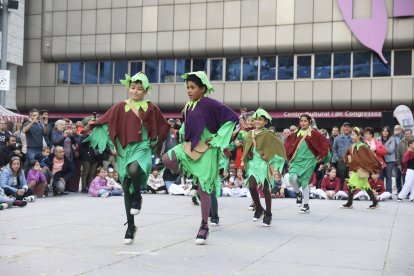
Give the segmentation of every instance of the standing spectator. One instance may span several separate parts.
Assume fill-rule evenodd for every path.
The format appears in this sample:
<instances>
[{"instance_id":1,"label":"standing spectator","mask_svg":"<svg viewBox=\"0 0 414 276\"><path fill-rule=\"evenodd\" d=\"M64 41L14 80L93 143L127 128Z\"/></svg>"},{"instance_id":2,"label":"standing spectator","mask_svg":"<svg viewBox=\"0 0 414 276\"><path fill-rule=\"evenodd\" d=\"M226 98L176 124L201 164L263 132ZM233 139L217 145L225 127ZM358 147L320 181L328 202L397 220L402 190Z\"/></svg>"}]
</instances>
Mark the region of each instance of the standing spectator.
<instances>
[{"instance_id":1,"label":"standing spectator","mask_svg":"<svg viewBox=\"0 0 414 276\"><path fill-rule=\"evenodd\" d=\"M28 187L25 176L20 159L17 157L12 157L12 158L9 164L0 175L0 185L3 189L6 195L15 197L18 200L34 201L33 190Z\"/></svg>"},{"instance_id":2,"label":"standing spectator","mask_svg":"<svg viewBox=\"0 0 414 276\"><path fill-rule=\"evenodd\" d=\"M25 123L22 130L25 134L27 145L27 162L33 160L37 153L41 153L43 146L44 138L44 134L48 134L48 127L43 124L43 123L39 121L39 111L36 109L32 109L30 112L30 122Z\"/></svg>"},{"instance_id":3,"label":"standing spectator","mask_svg":"<svg viewBox=\"0 0 414 276\"><path fill-rule=\"evenodd\" d=\"M81 141L81 135L79 135L76 131L76 126L73 124L71 127L71 143L73 160L72 161L74 165L75 169L75 171L74 175L72 179L67 187L67 190L71 192L78 192L79 190L79 185L81 173L81 163L79 149Z\"/></svg>"},{"instance_id":4,"label":"standing spectator","mask_svg":"<svg viewBox=\"0 0 414 276\"><path fill-rule=\"evenodd\" d=\"M403 135L402 128L400 125L395 125L394 127L393 138L395 139L397 146L402 139L403 139Z\"/></svg>"},{"instance_id":5,"label":"standing spectator","mask_svg":"<svg viewBox=\"0 0 414 276\"><path fill-rule=\"evenodd\" d=\"M374 129L370 127L368 127L364 129L364 142L368 145L370 149L376 156L378 160L384 168L386 165L384 160L384 156L387 154L387 150L383 144L379 141L374 138Z\"/></svg>"},{"instance_id":6,"label":"standing spectator","mask_svg":"<svg viewBox=\"0 0 414 276\"><path fill-rule=\"evenodd\" d=\"M290 129L286 129L288 128L284 129L282 134L283 138L283 142L285 142L287 138L291 133Z\"/></svg>"},{"instance_id":7,"label":"standing spectator","mask_svg":"<svg viewBox=\"0 0 414 276\"><path fill-rule=\"evenodd\" d=\"M391 135L391 129L387 126L386 126L381 129L381 136L379 137L379 141L385 146L387 150L387 154L384 156L384 160L386 164L386 166L382 171L381 176L381 180L387 179L386 180L385 182L386 186L386 190L390 193L392 193L392 172L393 172L396 160L396 144L394 139Z\"/></svg>"},{"instance_id":8,"label":"standing spectator","mask_svg":"<svg viewBox=\"0 0 414 276\"><path fill-rule=\"evenodd\" d=\"M166 152L178 144L179 142L178 132L176 128L176 124L174 119L169 119L168 122L169 123L171 127L170 128L169 134L166 139L164 145L163 152Z\"/></svg>"},{"instance_id":9,"label":"standing spectator","mask_svg":"<svg viewBox=\"0 0 414 276\"><path fill-rule=\"evenodd\" d=\"M51 133L53 128L51 124L52 123L49 123L48 115L48 111L46 110L40 110L39 114L39 118L40 122L42 122L45 127L44 138L44 140L45 142L48 147L52 147L53 145L51 142Z\"/></svg>"},{"instance_id":10,"label":"standing spectator","mask_svg":"<svg viewBox=\"0 0 414 276\"><path fill-rule=\"evenodd\" d=\"M298 129L296 125L291 125L290 128L289 127L291 133L296 132L297 128Z\"/></svg>"},{"instance_id":11,"label":"standing spectator","mask_svg":"<svg viewBox=\"0 0 414 276\"><path fill-rule=\"evenodd\" d=\"M408 141L408 148L406 152L404 153L402 161L402 169L405 174L406 172L406 177L404 185L402 190L398 195L397 199L400 203L403 199L405 199L408 194L410 194L409 198L411 202L414 202L414 140L412 139Z\"/></svg>"},{"instance_id":12,"label":"standing spectator","mask_svg":"<svg viewBox=\"0 0 414 276\"><path fill-rule=\"evenodd\" d=\"M82 142L87 138L89 134L88 135L89 124L85 126L85 130L81 133L83 134L81 140L79 152L80 156L80 160L82 165L82 174L81 178L82 188L82 193L87 193L89 186L93 179L98 165L98 161L95 157L95 150L90 147L90 141Z\"/></svg>"},{"instance_id":13,"label":"standing spectator","mask_svg":"<svg viewBox=\"0 0 414 276\"><path fill-rule=\"evenodd\" d=\"M338 176L341 180L341 184L343 184L346 177L348 177L348 169L343 159L344 156L347 150L349 149L353 142L350 134L351 132L351 127L349 123L345 122L342 126L343 133L337 136L334 141L333 146L333 151L332 164L336 167Z\"/></svg>"},{"instance_id":14,"label":"standing spectator","mask_svg":"<svg viewBox=\"0 0 414 276\"><path fill-rule=\"evenodd\" d=\"M64 154L64 150L62 146L54 146L54 153L50 155L48 162L49 162L48 166L52 173L53 177L53 182L54 194L59 195L66 195L68 194L65 190L66 185L71 179L74 173L74 167L72 163Z\"/></svg>"},{"instance_id":15,"label":"standing spectator","mask_svg":"<svg viewBox=\"0 0 414 276\"><path fill-rule=\"evenodd\" d=\"M402 159L404 155L408 148L408 141L412 139L413 139L412 130L410 129L406 129L404 132L404 137L400 142L398 145L398 147L396 153L396 164L397 168L401 171L402 184L404 184L405 180L405 174L402 169ZM401 188L400 186L400 190L401 192ZM398 185L397 188L398 190Z\"/></svg>"},{"instance_id":16,"label":"standing spectator","mask_svg":"<svg viewBox=\"0 0 414 276\"><path fill-rule=\"evenodd\" d=\"M47 185L46 180L46 178L42 171L40 166L39 161L35 160L30 161L29 166L30 164L30 169L28 173L27 179L28 187L33 190L34 190L34 195L38 197L44 197L45 189Z\"/></svg>"},{"instance_id":17,"label":"standing spectator","mask_svg":"<svg viewBox=\"0 0 414 276\"><path fill-rule=\"evenodd\" d=\"M339 130L338 126L333 126L331 133L331 136L329 138L331 145L332 146L333 146L335 138L339 136Z\"/></svg>"},{"instance_id":18,"label":"standing spectator","mask_svg":"<svg viewBox=\"0 0 414 276\"><path fill-rule=\"evenodd\" d=\"M393 137L396 143L396 157L397 159L397 154L398 146L402 139L404 138L403 135L402 127L399 125L395 125L394 128L394 133ZM394 176L395 174L397 193L398 193L401 191L402 187L402 173L400 169L398 168L397 164L395 164L394 169Z\"/></svg>"},{"instance_id":19,"label":"standing spectator","mask_svg":"<svg viewBox=\"0 0 414 276\"><path fill-rule=\"evenodd\" d=\"M65 139L68 137L69 134L70 133L65 131L66 123L64 120L58 120L55 122L55 126L51 134L51 141L53 145L54 146L58 146L58 145L63 147Z\"/></svg>"},{"instance_id":20,"label":"standing spectator","mask_svg":"<svg viewBox=\"0 0 414 276\"><path fill-rule=\"evenodd\" d=\"M84 130L82 121L78 121L75 123L76 129L76 133L81 134L83 130Z\"/></svg>"},{"instance_id":21,"label":"standing spectator","mask_svg":"<svg viewBox=\"0 0 414 276\"><path fill-rule=\"evenodd\" d=\"M9 135L9 133L6 129L6 124L5 120L1 119L0 120L0 149L1 149L6 146L6 137L10 136Z\"/></svg>"}]
</instances>

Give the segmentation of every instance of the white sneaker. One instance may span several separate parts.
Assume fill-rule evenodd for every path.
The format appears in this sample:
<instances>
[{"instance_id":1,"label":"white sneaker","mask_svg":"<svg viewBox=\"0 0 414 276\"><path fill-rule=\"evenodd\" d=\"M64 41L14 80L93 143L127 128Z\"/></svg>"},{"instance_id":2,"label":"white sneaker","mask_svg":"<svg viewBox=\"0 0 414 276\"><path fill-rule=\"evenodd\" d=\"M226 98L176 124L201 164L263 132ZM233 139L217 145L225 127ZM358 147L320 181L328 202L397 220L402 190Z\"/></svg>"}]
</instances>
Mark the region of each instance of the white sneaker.
<instances>
[{"instance_id":1,"label":"white sneaker","mask_svg":"<svg viewBox=\"0 0 414 276\"><path fill-rule=\"evenodd\" d=\"M110 194L110 192L106 192L102 194L101 197L103 198L107 198Z\"/></svg>"},{"instance_id":2,"label":"white sneaker","mask_svg":"<svg viewBox=\"0 0 414 276\"><path fill-rule=\"evenodd\" d=\"M35 201L35 197L32 195L30 196L28 196L23 199L27 202L34 202Z\"/></svg>"},{"instance_id":3,"label":"white sneaker","mask_svg":"<svg viewBox=\"0 0 414 276\"><path fill-rule=\"evenodd\" d=\"M6 203L1 203L0 206L0 210L5 209L6 209L10 206Z\"/></svg>"}]
</instances>

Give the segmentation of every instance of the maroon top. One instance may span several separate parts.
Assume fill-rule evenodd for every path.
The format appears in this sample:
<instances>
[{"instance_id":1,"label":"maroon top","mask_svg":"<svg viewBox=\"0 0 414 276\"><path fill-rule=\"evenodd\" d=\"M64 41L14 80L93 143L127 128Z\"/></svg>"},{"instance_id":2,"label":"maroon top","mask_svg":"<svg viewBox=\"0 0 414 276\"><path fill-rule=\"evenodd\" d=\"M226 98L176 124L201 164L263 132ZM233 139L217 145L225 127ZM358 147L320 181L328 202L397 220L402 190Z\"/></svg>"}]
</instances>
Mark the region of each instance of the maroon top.
<instances>
[{"instance_id":1,"label":"maroon top","mask_svg":"<svg viewBox=\"0 0 414 276\"><path fill-rule=\"evenodd\" d=\"M141 118L141 121L131 109L127 112L125 112L125 102L120 102L111 107L108 111L95 122L91 124L92 126L107 123L110 137L115 146L117 137L124 148L128 143L138 142L142 142L142 123L147 130L148 134L148 138L150 141L154 141L158 138L157 146L158 150L157 153L159 154L170 129L170 125L164 118L158 107L150 102L148 102L148 108L146 112L141 109L138 111Z\"/></svg>"},{"instance_id":2,"label":"maroon top","mask_svg":"<svg viewBox=\"0 0 414 276\"><path fill-rule=\"evenodd\" d=\"M317 131L317 130L313 129L311 131L311 136L306 136L305 141L309 149L314 155L316 157L321 159L328 155L329 151L331 147L329 140ZM297 131L289 135L285 143L286 153L289 161L291 159L303 136L297 136Z\"/></svg>"},{"instance_id":3,"label":"maroon top","mask_svg":"<svg viewBox=\"0 0 414 276\"><path fill-rule=\"evenodd\" d=\"M334 178L332 182L329 175L323 178L321 185L321 189L326 192L328 190L334 190L336 194L340 189L341 183L340 184L340 179L337 177Z\"/></svg>"}]
</instances>

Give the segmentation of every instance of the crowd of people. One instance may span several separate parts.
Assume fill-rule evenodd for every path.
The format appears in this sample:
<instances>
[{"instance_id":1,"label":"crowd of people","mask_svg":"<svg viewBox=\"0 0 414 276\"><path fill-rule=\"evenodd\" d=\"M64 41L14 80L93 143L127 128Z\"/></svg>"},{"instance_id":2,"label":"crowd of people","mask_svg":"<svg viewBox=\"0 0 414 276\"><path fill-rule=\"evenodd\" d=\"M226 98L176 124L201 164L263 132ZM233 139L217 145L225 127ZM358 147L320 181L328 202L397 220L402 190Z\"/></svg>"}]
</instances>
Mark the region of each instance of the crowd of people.
<instances>
[{"instance_id":1,"label":"crowd of people","mask_svg":"<svg viewBox=\"0 0 414 276\"><path fill-rule=\"evenodd\" d=\"M223 104L207 97L214 89L203 71L184 74L189 100L183 109L182 118L165 120L159 108L143 98L151 87L145 74L140 73L121 81L129 90L130 99L115 105L99 118L94 114L74 123L68 119L57 120L52 124L49 120L47 110L31 110L28 118L17 131L11 123L0 120L0 209L16 206L23 207L39 198L51 196L64 196L71 192L81 192L93 197L124 196L128 228L123 242L132 244L136 231L134 216L140 213L142 202L141 193L184 195L189 195L194 206L201 204L201 223L195 244L204 244L209 233L208 217L211 225L219 225L217 197L222 196L251 198L249 209L254 211L253 222L263 218L263 226L269 226L272 219L272 198L295 198L302 214L310 213L309 199L332 200L347 200L341 208L352 208L353 200L369 199L373 202L368 208L379 208L379 201L392 200L395 192L399 202L409 197L410 201L414 202L414 141L411 129L402 129L400 125L395 125L393 131L387 126L383 126L377 138L373 128L367 127L363 129L344 122L341 127L333 126L330 133L324 129L318 129L315 119L306 113L300 116L298 124L285 129L280 134L275 132L271 116L261 108L250 112L242 108L238 114ZM260 197L265 199L265 207L261 206ZM392 185L395 177L395 191Z\"/></svg>"}]
</instances>

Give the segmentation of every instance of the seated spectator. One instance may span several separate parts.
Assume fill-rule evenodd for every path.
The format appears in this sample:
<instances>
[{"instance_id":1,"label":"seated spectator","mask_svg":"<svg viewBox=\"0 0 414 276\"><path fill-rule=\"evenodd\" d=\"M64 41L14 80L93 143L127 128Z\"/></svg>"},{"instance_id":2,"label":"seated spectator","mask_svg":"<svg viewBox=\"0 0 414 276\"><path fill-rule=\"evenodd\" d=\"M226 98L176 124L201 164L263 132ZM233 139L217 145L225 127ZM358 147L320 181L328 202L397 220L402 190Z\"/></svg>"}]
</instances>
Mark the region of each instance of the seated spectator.
<instances>
[{"instance_id":1,"label":"seated spectator","mask_svg":"<svg viewBox=\"0 0 414 276\"><path fill-rule=\"evenodd\" d=\"M122 186L119 182L119 181L118 177L116 181L114 178L115 172L113 168L109 168L108 171L108 175L106 178L108 187L110 188L111 195L114 196L119 196L123 195L123 191ZM116 174L118 174L117 171Z\"/></svg>"},{"instance_id":2,"label":"seated spectator","mask_svg":"<svg viewBox=\"0 0 414 276\"><path fill-rule=\"evenodd\" d=\"M367 192L362 190L357 189L354 193L355 193L353 199L356 200L369 200L370 197L369 196Z\"/></svg>"},{"instance_id":3,"label":"seated spectator","mask_svg":"<svg viewBox=\"0 0 414 276\"><path fill-rule=\"evenodd\" d=\"M98 168L96 177L93 179L89 187L88 194L93 197L100 197L105 198L111 195L111 189L108 185L107 178L107 170L103 168Z\"/></svg>"},{"instance_id":4,"label":"seated spectator","mask_svg":"<svg viewBox=\"0 0 414 276\"><path fill-rule=\"evenodd\" d=\"M165 169L163 174L163 178L166 188L167 192L170 193L170 189L171 185L176 184L181 184L180 181L181 183L180 175L177 173L173 173L170 169L166 168Z\"/></svg>"},{"instance_id":5,"label":"seated spectator","mask_svg":"<svg viewBox=\"0 0 414 276\"><path fill-rule=\"evenodd\" d=\"M316 189L314 193L316 195L321 199L334 199L337 193L340 189L340 180L336 175L336 169L333 167L329 169L329 174L323 178L320 189Z\"/></svg>"},{"instance_id":6,"label":"seated spectator","mask_svg":"<svg viewBox=\"0 0 414 276\"><path fill-rule=\"evenodd\" d=\"M20 158L23 164L25 160L25 155L16 146L16 137L12 135L10 135L5 138L5 145L6 146L1 149L0 160L0 167L4 166L10 162L11 158L15 156Z\"/></svg>"},{"instance_id":7,"label":"seated spectator","mask_svg":"<svg viewBox=\"0 0 414 276\"><path fill-rule=\"evenodd\" d=\"M52 183L53 191L55 195L66 195L69 193L65 192L66 183L71 180L73 174L75 170L73 164L64 154L64 150L62 146L54 146L54 153L49 156L48 161L48 165L49 169L52 173Z\"/></svg>"},{"instance_id":8,"label":"seated spectator","mask_svg":"<svg viewBox=\"0 0 414 276\"><path fill-rule=\"evenodd\" d=\"M223 187L223 194L224 196L237 197L246 197L249 193L249 189L245 188L245 184L243 176L243 170L239 168L236 173L236 176L231 176L226 187Z\"/></svg>"},{"instance_id":9,"label":"seated spectator","mask_svg":"<svg viewBox=\"0 0 414 276\"><path fill-rule=\"evenodd\" d=\"M41 169L40 165L38 161L34 159L29 162L30 168L27 178L28 187L33 190L34 190L34 195L37 197L44 197L45 191L45 189L47 185L46 178Z\"/></svg>"},{"instance_id":10,"label":"seated spectator","mask_svg":"<svg viewBox=\"0 0 414 276\"><path fill-rule=\"evenodd\" d=\"M4 192L7 196L11 196L19 200L23 200L31 202L34 201L33 190L28 187L25 176L20 159L17 157L12 157L10 162L0 174L0 186L3 188Z\"/></svg>"},{"instance_id":11,"label":"seated spectator","mask_svg":"<svg viewBox=\"0 0 414 276\"><path fill-rule=\"evenodd\" d=\"M274 177L274 185L271 191L272 197L273 198L285 198L285 188L283 187L283 183L280 174L277 172L275 172Z\"/></svg>"},{"instance_id":12,"label":"seated spectator","mask_svg":"<svg viewBox=\"0 0 414 276\"><path fill-rule=\"evenodd\" d=\"M297 195L294 189L289 180L289 173L286 173L283 178L282 182L282 186L284 189L285 198L296 198Z\"/></svg>"},{"instance_id":13,"label":"seated spectator","mask_svg":"<svg viewBox=\"0 0 414 276\"><path fill-rule=\"evenodd\" d=\"M384 201L387 199L392 199L392 194L386 191L384 181L379 178L379 174L372 174L370 180L369 178L369 183L374 192L374 193L380 201Z\"/></svg>"},{"instance_id":14,"label":"seated spectator","mask_svg":"<svg viewBox=\"0 0 414 276\"><path fill-rule=\"evenodd\" d=\"M336 194L335 199L340 200L344 200L348 199L348 194L349 190L348 183L348 179L345 179L343 186Z\"/></svg>"},{"instance_id":15,"label":"seated spectator","mask_svg":"<svg viewBox=\"0 0 414 276\"><path fill-rule=\"evenodd\" d=\"M150 191L155 194L156 193L165 193L166 189L166 188L162 175L159 174L159 170L157 167L153 167L151 173L149 176L147 184L147 191Z\"/></svg>"},{"instance_id":16,"label":"seated spectator","mask_svg":"<svg viewBox=\"0 0 414 276\"><path fill-rule=\"evenodd\" d=\"M5 209L10 207L15 206L23 207L27 205L27 202L23 200L18 200L13 197L10 197L5 194L4 190L0 187L0 210Z\"/></svg>"}]
</instances>

